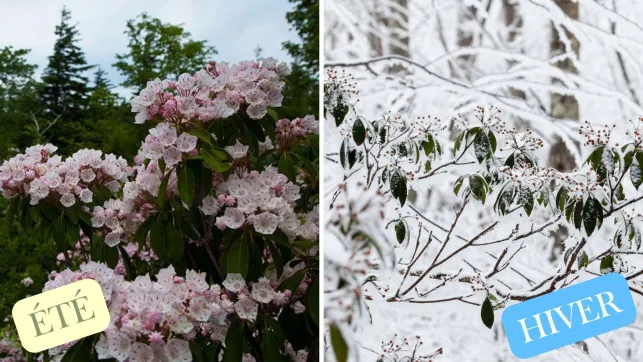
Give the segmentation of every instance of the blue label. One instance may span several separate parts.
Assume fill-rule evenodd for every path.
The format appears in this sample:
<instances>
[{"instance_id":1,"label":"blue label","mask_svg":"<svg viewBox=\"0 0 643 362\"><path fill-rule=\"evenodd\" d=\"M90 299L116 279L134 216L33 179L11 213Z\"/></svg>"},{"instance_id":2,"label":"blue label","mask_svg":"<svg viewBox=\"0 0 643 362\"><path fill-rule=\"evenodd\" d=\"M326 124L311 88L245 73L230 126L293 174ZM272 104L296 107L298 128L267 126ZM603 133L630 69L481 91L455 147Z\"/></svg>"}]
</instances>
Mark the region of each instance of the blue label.
<instances>
[{"instance_id":1,"label":"blue label","mask_svg":"<svg viewBox=\"0 0 643 362\"><path fill-rule=\"evenodd\" d=\"M524 359L590 338L631 324L636 318L635 305L626 280L621 274L612 273L588 281L564 288L558 291L510 306L502 313L502 322L511 350L515 356Z\"/></svg>"}]
</instances>

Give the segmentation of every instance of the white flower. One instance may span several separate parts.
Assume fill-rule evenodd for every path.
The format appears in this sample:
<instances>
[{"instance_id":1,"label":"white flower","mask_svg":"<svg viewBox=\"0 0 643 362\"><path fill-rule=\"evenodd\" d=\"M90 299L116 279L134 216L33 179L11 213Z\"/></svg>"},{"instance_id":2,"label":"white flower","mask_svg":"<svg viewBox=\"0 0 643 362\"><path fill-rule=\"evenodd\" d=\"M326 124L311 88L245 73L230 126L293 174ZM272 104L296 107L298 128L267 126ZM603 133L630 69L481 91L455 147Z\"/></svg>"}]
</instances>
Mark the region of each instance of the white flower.
<instances>
[{"instance_id":1,"label":"white flower","mask_svg":"<svg viewBox=\"0 0 643 362\"><path fill-rule=\"evenodd\" d=\"M237 293L241 291L246 287L246 283L241 274L235 273L228 273L226 278L222 284L227 290Z\"/></svg>"},{"instance_id":2,"label":"white flower","mask_svg":"<svg viewBox=\"0 0 643 362\"><path fill-rule=\"evenodd\" d=\"M208 195L203 200L202 205L200 209L204 215L215 215L219 211L222 206L221 202L220 202L212 196Z\"/></svg>"},{"instance_id":3,"label":"white flower","mask_svg":"<svg viewBox=\"0 0 643 362\"><path fill-rule=\"evenodd\" d=\"M23 284L25 286L29 286L33 284L33 282L32 278L28 277L27 277L22 280L21 279L21 284Z\"/></svg>"},{"instance_id":4,"label":"white flower","mask_svg":"<svg viewBox=\"0 0 643 362\"><path fill-rule=\"evenodd\" d=\"M119 244L121 240L121 233L116 231L113 231L106 235L105 240L105 242L108 246L113 247Z\"/></svg>"},{"instance_id":5,"label":"white flower","mask_svg":"<svg viewBox=\"0 0 643 362\"><path fill-rule=\"evenodd\" d=\"M232 158L236 160L244 158L247 155L249 147L242 144L237 140L235 145L233 146L226 146L225 149L231 156Z\"/></svg>"},{"instance_id":6,"label":"white flower","mask_svg":"<svg viewBox=\"0 0 643 362\"><path fill-rule=\"evenodd\" d=\"M70 207L74 205L76 201L75 197L73 194L67 193L62 196L60 200L61 204L65 207Z\"/></svg>"},{"instance_id":7,"label":"white flower","mask_svg":"<svg viewBox=\"0 0 643 362\"><path fill-rule=\"evenodd\" d=\"M168 341L165 347L165 351L170 361L175 362L192 362L192 354L190 350L188 341L177 339L172 339Z\"/></svg>"},{"instance_id":8,"label":"white flower","mask_svg":"<svg viewBox=\"0 0 643 362\"><path fill-rule=\"evenodd\" d=\"M163 159L164 159L167 166L172 166L181 162L182 158L182 154L177 147L171 146L166 149L163 153Z\"/></svg>"},{"instance_id":9,"label":"white flower","mask_svg":"<svg viewBox=\"0 0 643 362\"><path fill-rule=\"evenodd\" d=\"M92 202L93 196L93 194L91 190L87 189L82 189L79 196L81 201L84 203L88 203Z\"/></svg>"},{"instance_id":10,"label":"white flower","mask_svg":"<svg viewBox=\"0 0 643 362\"><path fill-rule=\"evenodd\" d=\"M273 234L276 229L279 222L279 217L271 212L264 212L258 215L253 215L249 221L254 225L256 231L262 234Z\"/></svg>"},{"instance_id":11,"label":"white flower","mask_svg":"<svg viewBox=\"0 0 643 362\"><path fill-rule=\"evenodd\" d=\"M131 342L129 337L124 334L119 332L108 335L108 341L107 354L121 362L125 361L128 357L131 349Z\"/></svg>"},{"instance_id":12,"label":"white flower","mask_svg":"<svg viewBox=\"0 0 643 362\"><path fill-rule=\"evenodd\" d=\"M296 314L300 314L304 312L305 310L305 306L299 301L296 302L296 303L291 306L291 307L294 311Z\"/></svg>"},{"instance_id":13,"label":"white flower","mask_svg":"<svg viewBox=\"0 0 643 362\"><path fill-rule=\"evenodd\" d=\"M138 342L133 342L129 355L129 362L152 362L154 359L154 353L151 347L145 344Z\"/></svg>"},{"instance_id":14,"label":"white flower","mask_svg":"<svg viewBox=\"0 0 643 362\"><path fill-rule=\"evenodd\" d=\"M94 171L92 169L88 168L81 171L80 176L80 177L82 181L87 183L91 182L95 179L96 175Z\"/></svg>"},{"instance_id":15,"label":"white flower","mask_svg":"<svg viewBox=\"0 0 643 362\"><path fill-rule=\"evenodd\" d=\"M208 302L204 297L198 296L190 300L189 312L190 316L199 321L204 322L208 321L212 312L212 311Z\"/></svg>"},{"instance_id":16,"label":"white flower","mask_svg":"<svg viewBox=\"0 0 643 362\"><path fill-rule=\"evenodd\" d=\"M182 152L187 153L193 151L196 146L198 138L195 136L191 135L187 133L183 133L177 138L176 143L176 147Z\"/></svg>"},{"instance_id":17,"label":"white flower","mask_svg":"<svg viewBox=\"0 0 643 362\"><path fill-rule=\"evenodd\" d=\"M239 318L248 320L253 321L256 319L258 310L258 305L256 302L244 295L240 295L239 300L235 304L235 310Z\"/></svg>"},{"instance_id":18,"label":"white flower","mask_svg":"<svg viewBox=\"0 0 643 362\"><path fill-rule=\"evenodd\" d=\"M242 362L256 362L255 358L250 354L246 353L247 354L244 354L242 358Z\"/></svg>"},{"instance_id":19,"label":"white flower","mask_svg":"<svg viewBox=\"0 0 643 362\"><path fill-rule=\"evenodd\" d=\"M256 301L267 304L271 302L275 294L274 290L270 284L269 280L265 278L260 278L259 282L253 283L252 290L252 296Z\"/></svg>"}]
</instances>

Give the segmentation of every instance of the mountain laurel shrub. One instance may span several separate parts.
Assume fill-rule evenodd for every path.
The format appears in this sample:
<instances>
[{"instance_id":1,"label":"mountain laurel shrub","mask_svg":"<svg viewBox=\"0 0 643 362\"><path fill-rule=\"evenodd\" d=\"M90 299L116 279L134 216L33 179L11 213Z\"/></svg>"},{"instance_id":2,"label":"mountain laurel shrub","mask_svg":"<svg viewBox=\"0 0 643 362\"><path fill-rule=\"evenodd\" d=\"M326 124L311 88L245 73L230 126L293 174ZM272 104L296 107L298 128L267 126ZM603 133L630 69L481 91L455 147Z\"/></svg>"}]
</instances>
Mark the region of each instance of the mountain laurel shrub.
<instances>
[{"instance_id":1,"label":"mountain laurel shrub","mask_svg":"<svg viewBox=\"0 0 643 362\"><path fill-rule=\"evenodd\" d=\"M175 81L153 79L131 102L136 124L152 123L133 163L99 150L81 149L67 159L56 155L55 145L35 145L0 165L0 190L9 203L5 218L7 229L39 232L44 242L50 240L59 252L59 270L51 272L44 291L86 278L96 279L101 286L111 315L110 326L103 332L26 358L47 361L107 360L126 361L307 361L309 353L317 354L319 308L318 217L318 123L312 115L292 120L278 118L284 83L281 78L289 73L289 67L272 59L231 64L212 62L193 75L183 74Z\"/></svg>"}]
</instances>

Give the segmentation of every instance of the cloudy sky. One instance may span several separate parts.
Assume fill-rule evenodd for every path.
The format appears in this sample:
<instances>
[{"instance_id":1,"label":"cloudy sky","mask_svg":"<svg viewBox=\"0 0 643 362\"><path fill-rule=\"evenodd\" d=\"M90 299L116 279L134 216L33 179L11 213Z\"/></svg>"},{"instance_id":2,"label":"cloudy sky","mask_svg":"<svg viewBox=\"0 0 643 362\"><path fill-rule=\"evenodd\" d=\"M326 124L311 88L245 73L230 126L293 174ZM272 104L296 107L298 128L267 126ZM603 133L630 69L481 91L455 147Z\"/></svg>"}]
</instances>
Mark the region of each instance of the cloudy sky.
<instances>
[{"instance_id":1,"label":"cloudy sky","mask_svg":"<svg viewBox=\"0 0 643 362\"><path fill-rule=\"evenodd\" d=\"M214 45L218 52L217 61L234 61L254 59L254 48L260 45L263 49L263 57L271 56L283 60L290 60L280 44L285 40L297 40L297 35L292 31L284 16L293 6L286 0L76 0L0 0L0 47L10 46L32 49L27 60L38 65L38 74L46 67L49 56L52 52L55 39L54 30L60 19L60 11L64 5L71 10L72 22L76 23L81 35L80 47L85 51L87 60L91 64L97 64L107 71L114 85L118 84L122 78L110 65L115 62L115 54L127 51L126 22L143 12L173 24L183 23L186 30L190 32L194 40L207 40L209 45Z\"/></svg>"}]
</instances>

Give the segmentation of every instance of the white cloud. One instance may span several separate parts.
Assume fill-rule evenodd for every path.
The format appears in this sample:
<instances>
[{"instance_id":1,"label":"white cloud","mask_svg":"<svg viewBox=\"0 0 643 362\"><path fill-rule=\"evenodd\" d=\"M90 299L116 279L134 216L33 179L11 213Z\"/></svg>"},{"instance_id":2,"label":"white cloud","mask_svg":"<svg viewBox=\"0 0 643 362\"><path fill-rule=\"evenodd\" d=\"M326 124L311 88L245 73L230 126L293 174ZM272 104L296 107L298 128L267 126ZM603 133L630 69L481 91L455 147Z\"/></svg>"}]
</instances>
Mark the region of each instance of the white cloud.
<instances>
[{"instance_id":1,"label":"white cloud","mask_svg":"<svg viewBox=\"0 0 643 362\"><path fill-rule=\"evenodd\" d=\"M127 39L124 33L126 22L144 12L165 22L176 24L182 23L185 29L192 33L192 39L207 40L208 44L216 47L218 51L215 61L236 61L252 59L257 45L263 47L263 56L270 56L283 60L291 60L280 44L286 40L297 40L297 35L292 31L284 16L293 6L286 0L261 1L257 0L107 0L93 1L77 0L3 0L0 12L0 46L10 45L19 48L31 48L28 60L38 65L40 73L47 64L47 57L52 53L55 40L54 30L60 19L60 11L65 5L70 9L73 23L77 23L81 37L80 46L85 51L87 60L91 64L99 64L107 73L114 84L118 84L122 78L110 65L115 62L115 54L127 52Z\"/></svg>"}]
</instances>

